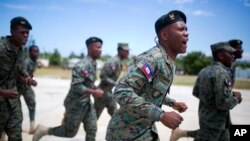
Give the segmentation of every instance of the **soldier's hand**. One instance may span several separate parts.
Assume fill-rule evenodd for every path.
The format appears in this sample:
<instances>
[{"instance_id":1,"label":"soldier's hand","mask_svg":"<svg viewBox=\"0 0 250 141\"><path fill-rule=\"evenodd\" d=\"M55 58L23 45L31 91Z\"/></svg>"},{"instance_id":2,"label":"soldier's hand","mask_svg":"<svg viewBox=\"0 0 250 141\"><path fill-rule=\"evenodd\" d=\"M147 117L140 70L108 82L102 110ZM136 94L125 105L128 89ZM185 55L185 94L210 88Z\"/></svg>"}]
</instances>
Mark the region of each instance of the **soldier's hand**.
<instances>
[{"instance_id":1,"label":"soldier's hand","mask_svg":"<svg viewBox=\"0 0 250 141\"><path fill-rule=\"evenodd\" d=\"M98 88L93 91L95 92L91 94L95 97L103 97L101 96L105 93L104 92L102 89Z\"/></svg>"},{"instance_id":2,"label":"soldier's hand","mask_svg":"<svg viewBox=\"0 0 250 141\"><path fill-rule=\"evenodd\" d=\"M28 84L27 77L21 76L19 74L18 79L18 81L22 83L23 85L27 85Z\"/></svg>"},{"instance_id":3,"label":"soldier's hand","mask_svg":"<svg viewBox=\"0 0 250 141\"><path fill-rule=\"evenodd\" d=\"M11 99L15 99L19 97L19 93L15 90L7 89L3 90L3 88L0 93L0 95L6 98Z\"/></svg>"},{"instance_id":4,"label":"soldier's hand","mask_svg":"<svg viewBox=\"0 0 250 141\"><path fill-rule=\"evenodd\" d=\"M37 86L37 81L35 79L31 79L29 83L29 84L33 86Z\"/></svg>"},{"instance_id":5,"label":"soldier's hand","mask_svg":"<svg viewBox=\"0 0 250 141\"><path fill-rule=\"evenodd\" d=\"M34 87L35 83L34 81L31 77L27 76L29 77L26 77L26 84L29 85L33 85Z\"/></svg>"},{"instance_id":6,"label":"soldier's hand","mask_svg":"<svg viewBox=\"0 0 250 141\"><path fill-rule=\"evenodd\" d=\"M233 91L233 96L237 98L239 102L240 104L242 100L241 93L237 91Z\"/></svg>"},{"instance_id":7,"label":"soldier's hand","mask_svg":"<svg viewBox=\"0 0 250 141\"><path fill-rule=\"evenodd\" d=\"M173 106L171 107L181 113L185 111L186 111L187 107L188 108L186 104L183 102L174 102Z\"/></svg>"},{"instance_id":8,"label":"soldier's hand","mask_svg":"<svg viewBox=\"0 0 250 141\"><path fill-rule=\"evenodd\" d=\"M164 112L163 115L160 120L164 125L172 129L176 129L178 126L179 128L179 126L183 120L183 117L181 116L177 113L172 111L173 112Z\"/></svg>"}]
</instances>

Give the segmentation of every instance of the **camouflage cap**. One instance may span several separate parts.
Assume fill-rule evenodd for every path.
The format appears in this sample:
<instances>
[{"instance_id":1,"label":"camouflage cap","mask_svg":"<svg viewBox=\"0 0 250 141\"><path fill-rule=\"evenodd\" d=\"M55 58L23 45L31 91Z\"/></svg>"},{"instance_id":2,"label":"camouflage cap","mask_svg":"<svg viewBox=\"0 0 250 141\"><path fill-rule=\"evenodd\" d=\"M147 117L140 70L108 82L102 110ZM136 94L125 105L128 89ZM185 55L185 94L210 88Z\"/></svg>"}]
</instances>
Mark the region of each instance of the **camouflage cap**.
<instances>
[{"instance_id":1,"label":"camouflage cap","mask_svg":"<svg viewBox=\"0 0 250 141\"><path fill-rule=\"evenodd\" d=\"M25 27L30 30L32 29L32 27L30 23L27 21L29 20L27 20L23 17L17 16L19 17L14 17L10 22L11 29L13 29L15 26L20 25Z\"/></svg>"},{"instance_id":2,"label":"camouflage cap","mask_svg":"<svg viewBox=\"0 0 250 141\"><path fill-rule=\"evenodd\" d=\"M99 43L103 44L103 42L100 38L96 37L90 37L86 40L85 44L86 42L86 46L89 46L89 44L97 42L101 42Z\"/></svg>"},{"instance_id":3,"label":"camouflage cap","mask_svg":"<svg viewBox=\"0 0 250 141\"><path fill-rule=\"evenodd\" d=\"M244 43L240 40L238 39L233 39L228 41L231 47L232 46L234 48L235 48L242 45Z\"/></svg>"},{"instance_id":4,"label":"camouflage cap","mask_svg":"<svg viewBox=\"0 0 250 141\"><path fill-rule=\"evenodd\" d=\"M213 44L210 46L213 53L214 52L220 50L225 50L231 52L235 52L236 50L230 46L231 45L227 42L219 42L214 44Z\"/></svg>"},{"instance_id":5,"label":"camouflage cap","mask_svg":"<svg viewBox=\"0 0 250 141\"><path fill-rule=\"evenodd\" d=\"M120 49L124 50L129 51L128 43L118 43L118 49Z\"/></svg>"},{"instance_id":6,"label":"camouflage cap","mask_svg":"<svg viewBox=\"0 0 250 141\"><path fill-rule=\"evenodd\" d=\"M172 10L174 11L171 11L168 13L164 15L163 14L160 18L159 17L155 23L155 30L157 34L166 26L174 23L180 21L184 21L186 24L186 17L184 13L180 11L176 10Z\"/></svg>"}]
</instances>

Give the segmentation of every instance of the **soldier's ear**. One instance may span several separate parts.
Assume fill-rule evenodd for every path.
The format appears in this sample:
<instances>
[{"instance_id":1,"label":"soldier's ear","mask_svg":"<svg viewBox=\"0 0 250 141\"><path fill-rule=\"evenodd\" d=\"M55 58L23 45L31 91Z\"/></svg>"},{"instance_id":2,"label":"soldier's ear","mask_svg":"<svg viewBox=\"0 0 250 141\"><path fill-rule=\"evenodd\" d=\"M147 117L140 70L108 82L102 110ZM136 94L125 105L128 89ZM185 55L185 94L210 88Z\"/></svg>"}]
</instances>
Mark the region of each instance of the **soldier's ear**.
<instances>
[{"instance_id":1,"label":"soldier's ear","mask_svg":"<svg viewBox=\"0 0 250 141\"><path fill-rule=\"evenodd\" d=\"M221 60L223 60L224 59L223 54L221 51L218 55L218 59Z\"/></svg>"},{"instance_id":2,"label":"soldier's ear","mask_svg":"<svg viewBox=\"0 0 250 141\"><path fill-rule=\"evenodd\" d=\"M160 33L159 33L161 38L165 41L168 40L168 34L166 32L160 31Z\"/></svg>"}]
</instances>

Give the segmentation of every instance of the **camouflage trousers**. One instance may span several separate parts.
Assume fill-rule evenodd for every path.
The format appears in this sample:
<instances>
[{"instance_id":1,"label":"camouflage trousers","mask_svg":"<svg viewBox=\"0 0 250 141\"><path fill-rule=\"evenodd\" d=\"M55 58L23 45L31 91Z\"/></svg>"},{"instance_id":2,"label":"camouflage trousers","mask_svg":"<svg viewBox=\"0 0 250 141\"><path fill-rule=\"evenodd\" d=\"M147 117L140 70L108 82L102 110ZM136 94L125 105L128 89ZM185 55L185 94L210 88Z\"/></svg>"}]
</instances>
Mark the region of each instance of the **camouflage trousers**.
<instances>
[{"instance_id":1,"label":"camouflage trousers","mask_svg":"<svg viewBox=\"0 0 250 141\"><path fill-rule=\"evenodd\" d=\"M200 129L197 133L196 137L195 137L194 141L229 141L230 139L229 129L222 129L224 130L220 129L222 130L217 129L208 128L204 129Z\"/></svg>"},{"instance_id":2,"label":"camouflage trousers","mask_svg":"<svg viewBox=\"0 0 250 141\"><path fill-rule=\"evenodd\" d=\"M93 104L89 103L82 107L66 106L65 105L66 110L63 121L61 126L50 128L48 134L51 135L62 137L74 137L78 131L79 127L82 121L84 129L86 133L86 136L85 141L95 141L95 139L97 128L97 124L96 113L94 109Z\"/></svg>"},{"instance_id":3,"label":"camouflage trousers","mask_svg":"<svg viewBox=\"0 0 250 141\"><path fill-rule=\"evenodd\" d=\"M104 95L102 97L94 98L94 107L96 111L96 115L98 120L100 116L105 107L107 107L107 109L108 113L111 117L117 109L117 106L115 101L112 97L112 96L111 92L107 92L107 90Z\"/></svg>"},{"instance_id":4,"label":"camouflage trousers","mask_svg":"<svg viewBox=\"0 0 250 141\"><path fill-rule=\"evenodd\" d=\"M0 101L0 134L4 131L5 131L8 137L8 141L22 141L22 125L23 117L21 109L21 104L20 99L14 100L16 101L12 106L6 98L5 101ZM1 100L3 100L2 98Z\"/></svg>"},{"instance_id":5,"label":"camouflage trousers","mask_svg":"<svg viewBox=\"0 0 250 141\"><path fill-rule=\"evenodd\" d=\"M137 137L132 139L130 138L124 138L113 135L112 138L109 134L108 136L109 133L106 133L106 141L160 141L158 135L159 134L157 134L151 130L149 129L147 130L145 130L147 131Z\"/></svg>"},{"instance_id":6,"label":"camouflage trousers","mask_svg":"<svg viewBox=\"0 0 250 141\"><path fill-rule=\"evenodd\" d=\"M36 106L35 95L34 91L31 86L27 86L26 90L22 93L22 94L27 105L29 111L29 115L30 121L34 121L35 119L35 110Z\"/></svg>"}]
</instances>

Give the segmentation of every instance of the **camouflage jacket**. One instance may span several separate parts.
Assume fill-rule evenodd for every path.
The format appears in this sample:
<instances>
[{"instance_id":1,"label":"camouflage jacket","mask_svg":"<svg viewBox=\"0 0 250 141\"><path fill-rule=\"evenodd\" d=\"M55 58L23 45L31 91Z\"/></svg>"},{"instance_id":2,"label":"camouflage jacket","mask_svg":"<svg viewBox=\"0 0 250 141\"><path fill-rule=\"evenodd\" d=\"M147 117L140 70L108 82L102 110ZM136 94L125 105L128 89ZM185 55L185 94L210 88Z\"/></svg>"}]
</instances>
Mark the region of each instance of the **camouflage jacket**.
<instances>
[{"instance_id":1,"label":"camouflage jacket","mask_svg":"<svg viewBox=\"0 0 250 141\"><path fill-rule=\"evenodd\" d=\"M226 67L222 64L218 62L214 62L213 64L201 70L196 81L195 85L193 89L193 95L198 98L199 98L199 119L200 127L202 128L206 127L207 128L225 129L225 127L229 124L228 116L229 118L229 111L237 105L237 100L234 96L233 98L232 89L232 82L231 77L228 73L228 68Z\"/></svg>"},{"instance_id":2,"label":"camouflage jacket","mask_svg":"<svg viewBox=\"0 0 250 141\"><path fill-rule=\"evenodd\" d=\"M147 130L151 130L156 133L157 133L154 122L160 120L160 116L162 112L164 112L161 108L163 101L167 98L166 96L173 80L174 73L174 63L168 56L162 46L158 45L141 54L135 59L134 63L129 66L128 71L119 81L117 85L115 86L114 97L120 106L117 112L113 115L108 127L106 137L107 140L134 140L145 133Z\"/></svg>"},{"instance_id":3,"label":"camouflage jacket","mask_svg":"<svg viewBox=\"0 0 250 141\"><path fill-rule=\"evenodd\" d=\"M96 62L90 57L88 56L82 60L73 67L72 71L72 75L71 86L69 91L64 102L65 106L69 106L76 107L83 106L88 103L90 102L90 95L88 94L84 94L85 89L88 88L92 88L96 79Z\"/></svg>"},{"instance_id":4,"label":"camouflage jacket","mask_svg":"<svg viewBox=\"0 0 250 141\"><path fill-rule=\"evenodd\" d=\"M29 75L29 76L33 78L35 72L37 68L37 62L35 62L31 59L29 58L31 57L26 56L26 58L22 67L22 69L26 70ZM22 94L26 91L28 87L29 87L31 86L21 84L20 82L17 82L18 93L19 92Z\"/></svg>"},{"instance_id":5,"label":"camouflage jacket","mask_svg":"<svg viewBox=\"0 0 250 141\"><path fill-rule=\"evenodd\" d=\"M31 57L27 57L24 62L23 69L24 69L28 72L29 76L33 77L35 72L37 68L37 62L35 62L31 59L29 58Z\"/></svg>"},{"instance_id":6,"label":"camouflage jacket","mask_svg":"<svg viewBox=\"0 0 250 141\"><path fill-rule=\"evenodd\" d=\"M17 76L20 75L24 76L28 76L28 73L22 68L24 59L24 56L23 47L16 47L9 42L9 38L7 35L7 37L0 40L0 67L1 65L0 74L0 89L16 89L17 81ZM11 105L14 104L17 99L12 99L14 100L8 99ZM6 99L1 96L0 97L0 102L5 100Z\"/></svg>"},{"instance_id":7,"label":"camouflage jacket","mask_svg":"<svg viewBox=\"0 0 250 141\"><path fill-rule=\"evenodd\" d=\"M104 65L101 71L100 77L101 79L101 83L100 81L99 87L106 90L111 91L111 90L115 84L121 72L122 68L122 66L120 58L117 56L115 57L114 57L108 60Z\"/></svg>"}]
</instances>

